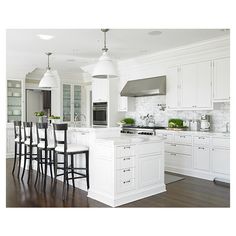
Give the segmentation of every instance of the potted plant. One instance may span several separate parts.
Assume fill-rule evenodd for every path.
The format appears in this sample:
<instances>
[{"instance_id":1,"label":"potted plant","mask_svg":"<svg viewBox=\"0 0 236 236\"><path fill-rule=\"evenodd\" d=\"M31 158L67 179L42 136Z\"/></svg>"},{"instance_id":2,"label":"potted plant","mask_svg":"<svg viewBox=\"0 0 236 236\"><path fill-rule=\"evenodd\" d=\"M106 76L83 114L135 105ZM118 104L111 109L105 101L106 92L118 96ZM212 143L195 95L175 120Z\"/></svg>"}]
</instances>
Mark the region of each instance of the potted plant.
<instances>
[{"instance_id":1,"label":"potted plant","mask_svg":"<svg viewBox=\"0 0 236 236\"><path fill-rule=\"evenodd\" d=\"M135 124L135 120L132 118L125 118L121 120L118 124L121 126L131 126Z\"/></svg>"},{"instance_id":2,"label":"potted plant","mask_svg":"<svg viewBox=\"0 0 236 236\"><path fill-rule=\"evenodd\" d=\"M43 121L43 116L46 114L42 111L38 112L36 112L34 113L37 118L38 118L38 122L42 123Z\"/></svg>"},{"instance_id":3,"label":"potted plant","mask_svg":"<svg viewBox=\"0 0 236 236\"><path fill-rule=\"evenodd\" d=\"M49 117L49 121L50 119L52 123L59 123L60 119L60 116L56 116L52 115L50 116Z\"/></svg>"}]
</instances>

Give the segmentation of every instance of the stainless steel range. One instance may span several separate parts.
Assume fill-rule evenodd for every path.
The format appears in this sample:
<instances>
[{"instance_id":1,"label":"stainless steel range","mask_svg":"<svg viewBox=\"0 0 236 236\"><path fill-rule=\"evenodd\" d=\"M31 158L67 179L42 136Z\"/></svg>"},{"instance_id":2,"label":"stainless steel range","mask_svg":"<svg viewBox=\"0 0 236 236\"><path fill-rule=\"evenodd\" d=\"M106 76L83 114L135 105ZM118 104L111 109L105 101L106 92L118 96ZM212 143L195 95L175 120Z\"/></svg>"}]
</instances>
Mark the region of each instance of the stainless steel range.
<instances>
[{"instance_id":1,"label":"stainless steel range","mask_svg":"<svg viewBox=\"0 0 236 236\"><path fill-rule=\"evenodd\" d=\"M165 127L156 126L152 127L146 126L123 126L121 132L122 133L132 134L147 135L156 135L156 130L161 129L165 129Z\"/></svg>"}]
</instances>

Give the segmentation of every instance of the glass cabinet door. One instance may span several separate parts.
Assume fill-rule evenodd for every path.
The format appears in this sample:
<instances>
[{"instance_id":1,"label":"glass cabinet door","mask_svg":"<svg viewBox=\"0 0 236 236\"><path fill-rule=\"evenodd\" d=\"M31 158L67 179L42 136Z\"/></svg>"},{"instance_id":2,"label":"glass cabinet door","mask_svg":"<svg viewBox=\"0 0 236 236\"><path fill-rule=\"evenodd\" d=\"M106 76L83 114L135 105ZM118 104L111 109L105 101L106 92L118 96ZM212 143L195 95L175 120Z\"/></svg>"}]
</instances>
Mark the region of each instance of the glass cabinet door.
<instances>
[{"instance_id":1,"label":"glass cabinet door","mask_svg":"<svg viewBox=\"0 0 236 236\"><path fill-rule=\"evenodd\" d=\"M66 84L63 84L63 121L71 121L71 86Z\"/></svg>"},{"instance_id":2,"label":"glass cabinet door","mask_svg":"<svg viewBox=\"0 0 236 236\"><path fill-rule=\"evenodd\" d=\"M79 115L81 114L81 86L77 85L74 85L74 120L80 119Z\"/></svg>"},{"instance_id":3,"label":"glass cabinet door","mask_svg":"<svg viewBox=\"0 0 236 236\"><path fill-rule=\"evenodd\" d=\"M22 83L21 81L13 80L8 80L7 83L7 113L8 111L7 118L8 122L19 121L21 120L22 110L21 101L22 103Z\"/></svg>"}]
</instances>

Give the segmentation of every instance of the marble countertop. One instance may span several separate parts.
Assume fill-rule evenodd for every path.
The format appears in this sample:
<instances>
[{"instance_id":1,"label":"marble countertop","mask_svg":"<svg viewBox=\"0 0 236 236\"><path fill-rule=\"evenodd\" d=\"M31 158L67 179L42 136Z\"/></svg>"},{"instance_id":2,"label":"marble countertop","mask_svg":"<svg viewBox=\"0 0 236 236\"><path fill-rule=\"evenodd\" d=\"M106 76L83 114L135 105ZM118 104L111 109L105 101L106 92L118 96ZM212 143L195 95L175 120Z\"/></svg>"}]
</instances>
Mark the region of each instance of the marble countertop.
<instances>
[{"instance_id":1,"label":"marble countertop","mask_svg":"<svg viewBox=\"0 0 236 236\"><path fill-rule=\"evenodd\" d=\"M121 134L120 136L110 137L99 138L95 141L98 142L104 142L116 145L123 144L129 144L127 145L134 144L142 143L153 142L161 142L165 140L166 139L158 136L143 136L139 135L125 134Z\"/></svg>"}]
</instances>

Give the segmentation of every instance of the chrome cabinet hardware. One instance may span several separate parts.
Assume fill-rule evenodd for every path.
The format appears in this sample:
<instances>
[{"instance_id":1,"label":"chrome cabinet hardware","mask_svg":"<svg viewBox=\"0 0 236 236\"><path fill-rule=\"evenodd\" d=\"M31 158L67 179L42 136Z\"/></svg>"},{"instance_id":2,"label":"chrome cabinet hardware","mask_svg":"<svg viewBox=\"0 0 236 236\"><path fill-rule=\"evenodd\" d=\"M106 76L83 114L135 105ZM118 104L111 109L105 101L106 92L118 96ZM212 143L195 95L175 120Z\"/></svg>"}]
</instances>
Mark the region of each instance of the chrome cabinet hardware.
<instances>
[{"instance_id":1,"label":"chrome cabinet hardware","mask_svg":"<svg viewBox=\"0 0 236 236\"><path fill-rule=\"evenodd\" d=\"M130 149L132 147L128 146L125 146L124 149Z\"/></svg>"},{"instance_id":2,"label":"chrome cabinet hardware","mask_svg":"<svg viewBox=\"0 0 236 236\"><path fill-rule=\"evenodd\" d=\"M127 181L123 181L123 185L124 184L132 182L129 180Z\"/></svg>"},{"instance_id":3,"label":"chrome cabinet hardware","mask_svg":"<svg viewBox=\"0 0 236 236\"><path fill-rule=\"evenodd\" d=\"M126 160L131 160L131 158L129 157L125 158L123 158L124 162Z\"/></svg>"},{"instance_id":4,"label":"chrome cabinet hardware","mask_svg":"<svg viewBox=\"0 0 236 236\"><path fill-rule=\"evenodd\" d=\"M129 169L124 169L123 172L128 172L132 170Z\"/></svg>"},{"instance_id":5,"label":"chrome cabinet hardware","mask_svg":"<svg viewBox=\"0 0 236 236\"><path fill-rule=\"evenodd\" d=\"M175 144L171 144L171 146L178 146Z\"/></svg>"},{"instance_id":6,"label":"chrome cabinet hardware","mask_svg":"<svg viewBox=\"0 0 236 236\"><path fill-rule=\"evenodd\" d=\"M198 137L198 139L205 139L205 137Z\"/></svg>"},{"instance_id":7,"label":"chrome cabinet hardware","mask_svg":"<svg viewBox=\"0 0 236 236\"><path fill-rule=\"evenodd\" d=\"M187 136L183 135L178 136L181 138L185 138Z\"/></svg>"},{"instance_id":8,"label":"chrome cabinet hardware","mask_svg":"<svg viewBox=\"0 0 236 236\"><path fill-rule=\"evenodd\" d=\"M202 147L198 147L198 149L200 149L204 150L206 148Z\"/></svg>"},{"instance_id":9,"label":"chrome cabinet hardware","mask_svg":"<svg viewBox=\"0 0 236 236\"><path fill-rule=\"evenodd\" d=\"M171 155L176 156L176 153L171 153Z\"/></svg>"}]
</instances>

